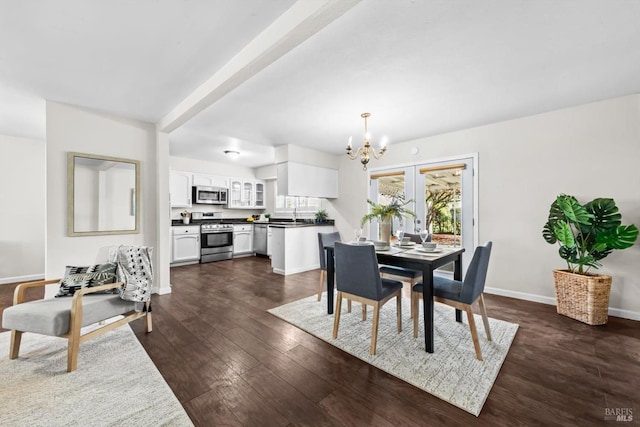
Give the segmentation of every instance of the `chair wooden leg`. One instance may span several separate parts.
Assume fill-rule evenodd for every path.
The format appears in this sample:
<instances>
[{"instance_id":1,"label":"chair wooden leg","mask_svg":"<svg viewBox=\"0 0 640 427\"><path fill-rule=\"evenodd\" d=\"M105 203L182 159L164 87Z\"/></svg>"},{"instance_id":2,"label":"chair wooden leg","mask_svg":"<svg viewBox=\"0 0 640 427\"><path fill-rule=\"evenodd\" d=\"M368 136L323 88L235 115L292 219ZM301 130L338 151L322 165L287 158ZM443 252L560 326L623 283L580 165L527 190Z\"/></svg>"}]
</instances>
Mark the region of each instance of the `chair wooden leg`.
<instances>
[{"instance_id":1,"label":"chair wooden leg","mask_svg":"<svg viewBox=\"0 0 640 427\"><path fill-rule=\"evenodd\" d=\"M367 308L366 304L362 304L362 320L365 321L366 321L367 315Z\"/></svg>"},{"instance_id":2,"label":"chair wooden leg","mask_svg":"<svg viewBox=\"0 0 640 427\"><path fill-rule=\"evenodd\" d=\"M402 312L401 293L399 290L397 297L396 296L397 304L396 302L397 310L397 321L398 333L402 333L402 320L401 318Z\"/></svg>"},{"instance_id":3,"label":"chair wooden leg","mask_svg":"<svg viewBox=\"0 0 640 427\"><path fill-rule=\"evenodd\" d=\"M68 339L68 344L67 367L67 372L71 372L77 369L80 338L79 333L77 334L71 332Z\"/></svg>"},{"instance_id":4,"label":"chair wooden leg","mask_svg":"<svg viewBox=\"0 0 640 427\"><path fill-rule=\"evenodd\" d=\"M21 344L22 331L15 330L11 330L11 339L9 357L11 359L15 359L18 357L19 353L20 344Z\"/></svg>"},{"instance_id":5,"label":"chair wooden leg","mask_svg":"<svg viewBox=\"0 0 640 427\"><path fill-rule=\"evenodd\" d=\"M347 312L350 313L351 313L352 309L352 302L351 300L347 300Z\"/></svg>"},{"instance_id":6,"label":"chair wooden leg","mask_svg":"<svg viewBox=\"0 0 640 427\"><path fill-rule=\"evenodd\" d=\"M411 302L412 306L412 310L414 314L413 317L413 336L414 338L418 338L419 317L419 297L416 292L411 291L411 296L412 300Z\"/></svg>"},{"instance_id":7,"label":"chair wooden leg","mask_svg":"<svg viewBox=\"0 0 640 427\"><path fill-rule=\"evenodd\" d=\"M75 295L72 304L70 316L70 325L68 335L67 372L71 372L77 369L79 347L80 343L80 335L82 323L83 309L81 299L78 295Z\"/></svg>"},{"instance_id":8,"label":"chair wooden leg","mask_svg":"<svg viewBox=\"0 0 640 427\"><path fill-rule=\"evenodd\" d=\"M152 332L152 314L149 312L147 312L145 318L146 316L146 332L148 333Z\"/></svg>"},{"instance_id":9,"label":"chair wooden leg","mask_svg":"<svg viewBox=\"0 0 640 427\"><path fill-rule=\"evenodd\" d=\"M326 272L325 270L321 270L320 279L318 289L317 301L321 301L321 297L323 289Z\"/></svg>"},{"instance_id":10,"label":"chair wooden leg","mask_svg":"<svg viewBox=\"0 0 640 427\"><path fill-rule=\"evenodd\" d=\"M483 360L476 328L472 310L470 305L466 307L467 318L468 317L469 326L476 354L478 360L482 361Z\"/></svg>"},{"instance_id":11,"label":"chair wooden leg","mask_svg":"<svg viewBox=\"0 0 640 427\"><path fill-rule=\"evenodd\" d=\"M492 341L491 333L487 315L486 308L483 297L483 294L480 294L479 298L479 302L481 314L483 319L484 326L486 333L488 341Z\"/></svg>"},{"instance_id":12,"label":"chair wooden leg","mask_svg":"<svg viewBox=\"0 0 640 427\"><path fill-rule=\"evenodd\" d=\"M333 338L336 339L337 337L339 325L340 316L342 301L342 292L339 291L337 294L336 305L334 317Z\"/></svg>"},{"instance_id":13,"label":"chair wooden leg","mask_svg":"<svg viewBox=\"0 0 640 427\"><path fill-rule=\"evenodd\" d=\"M373 317L371 345L370 354L375 355L376 353L377 341L378 329L379 317L380 305L377 301L373 308Z\"/></svg>"}]
</instances>

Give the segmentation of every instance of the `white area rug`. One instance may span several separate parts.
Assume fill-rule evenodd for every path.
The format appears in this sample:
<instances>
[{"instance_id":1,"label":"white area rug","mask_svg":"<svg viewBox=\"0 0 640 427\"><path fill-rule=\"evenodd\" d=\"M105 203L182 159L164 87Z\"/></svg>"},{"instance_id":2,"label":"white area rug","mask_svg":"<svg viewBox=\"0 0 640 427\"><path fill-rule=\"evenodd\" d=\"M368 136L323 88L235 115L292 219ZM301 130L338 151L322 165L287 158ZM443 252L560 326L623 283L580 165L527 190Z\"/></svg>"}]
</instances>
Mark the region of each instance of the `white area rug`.
<instances>
[{"instance_id":1,"label":"white area rug","mask_svg":"<svg viewBox=\"0 0 640 427\"><path fill-rule=\"evenodd\" d=\"M23 334L19 358L12 360L8 359L10 332L0 333L0 426L9 426L192 426L191 420L127 324L80 345L78 369L70 373L66 373L66 339L27 333Z\"/></svg>"},{"instance_id":2,"label":"white area rug","mask_svg":"<svg viewBox=\"0 0 640 427\"><path fill-rule=\"evenodd\" d=\"M437 303L434 311L435 352L431 354L425 352L422 314L420 314L420 330L418 339L414 339L408 298L404 298L402 309L403 333L397 334L395 299L386 303L380 313L377 354L369 356L373 313L370 306L366 321L361 321L361 305L354 302L352 313L347 313L344 299L338 338L331 339L334 317L326 313L326 291L320 303L315 295L269 310L274 315L351 354L374 366L464 410L478 416L491 389L517 331L519 325L490 318L489 322L493 341L487 341L481 316L475 316L484 361L477 361L465 314L463 312L463 323L455 322L454 309Z\"/></svg>"}]
</instances>

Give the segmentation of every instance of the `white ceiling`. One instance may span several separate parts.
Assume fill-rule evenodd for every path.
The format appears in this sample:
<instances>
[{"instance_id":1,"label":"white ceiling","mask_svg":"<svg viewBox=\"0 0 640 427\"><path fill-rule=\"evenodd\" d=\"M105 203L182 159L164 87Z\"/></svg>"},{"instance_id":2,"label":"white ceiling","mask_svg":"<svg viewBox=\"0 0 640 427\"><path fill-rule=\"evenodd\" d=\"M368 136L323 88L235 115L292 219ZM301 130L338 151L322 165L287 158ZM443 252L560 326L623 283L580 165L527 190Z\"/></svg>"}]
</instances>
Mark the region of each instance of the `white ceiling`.
<instances>
[{"instance_id":1,"label":"white ceiling","mask_svg":"<svg viewBox=\"0 0 640 427\"><path fill-rule=\"evenodd\" d=\"M370 111L369 129L374 143L387 134L391 151L394 143L620 96L640 92L640 2L636 0L438 0L363 0L171 133L171 155L224 162L223 149L236 148L242 153L237 162L252 167L272 163L274 146L292 144L342 154L350 134L358 146L364 129L360 113ZM31 0L0 2L0 134L44 138L44 98L157 123L294 4L294 0L161 1Z\"/></svg>"}]
</instances>

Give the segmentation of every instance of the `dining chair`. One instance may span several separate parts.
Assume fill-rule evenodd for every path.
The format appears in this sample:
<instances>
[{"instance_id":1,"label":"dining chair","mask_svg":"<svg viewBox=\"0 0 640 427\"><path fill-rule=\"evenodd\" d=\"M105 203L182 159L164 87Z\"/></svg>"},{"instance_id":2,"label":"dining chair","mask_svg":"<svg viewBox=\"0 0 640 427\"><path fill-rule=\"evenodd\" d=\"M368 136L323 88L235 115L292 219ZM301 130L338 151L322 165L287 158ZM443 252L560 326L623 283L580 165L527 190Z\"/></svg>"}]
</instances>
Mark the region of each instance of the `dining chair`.
<instances>
[{"instance_id":1,"label":"dining chair","mask_svg":"<svg viewBox=\"0 0 640 427\"><path fill-rule=\"evenodd\" d=\"M381 277L374 246L370 245L353 245L336 242L335 247L336 286L338 291L334 317L333 338L337 339L341 312L342 298L373 306L372 334L371 341L370 354L375 355L376 351L380 308L389 300L396 296L397 322L398 333L402 332L401 311L401 291L403 286L402 282Z\"/></svg>"},{"instance_id":2,"label":"dining chair","mask_svg":"<svg viewBox=\"0 0 640 427\"><path fill-rule=\"evenodd\" d=\"M493 242L489 241L483 245L476 248L463 282L439 276L434 276L433 285L434 301L445 304L466 312L477 359L483 361L472 309L472 305L478 300L488 342L492 340L483 295L491 250ZM418 338L418 320L419 316L418 305L419 300L423 295L423 282L421 281L413 286L411 294L412 311L416 314L413 318L413 332L414 338Z\"/></svg>"},{"instance_id":3,"label":"dining chair","mask_svg":"<svg viewBox=\"0 0 640 427\"><path fill-rule=\"evenodd\" d=\"M339 232L333 232L329 233L318 233L318 238L319 260L321 273L318 288L317 301L321 301L321 297L326 277L327 269L327 265L326 252L324 248L327 245L341 240L341 236Z\"/></svg>"},{"instance_id":4,"label":"dining chair","mask_svg":"<svg viewBox=\"0 0 640 427\"><path fill-rule=\"evenodd\" d=\"M380 272L383 277L397 280L410 282L409 283L412 288L418 281L422 279L422 271L409 269L407 268L384 265L380 267ZM422 241L419 234L405 233L403 237L409 237L411 241L421 245ZM415 313L412 304L411 309L411 318L414 318ZM431 241L431 234L429 234L424 242Z\"/></svg>"}]
</instances>

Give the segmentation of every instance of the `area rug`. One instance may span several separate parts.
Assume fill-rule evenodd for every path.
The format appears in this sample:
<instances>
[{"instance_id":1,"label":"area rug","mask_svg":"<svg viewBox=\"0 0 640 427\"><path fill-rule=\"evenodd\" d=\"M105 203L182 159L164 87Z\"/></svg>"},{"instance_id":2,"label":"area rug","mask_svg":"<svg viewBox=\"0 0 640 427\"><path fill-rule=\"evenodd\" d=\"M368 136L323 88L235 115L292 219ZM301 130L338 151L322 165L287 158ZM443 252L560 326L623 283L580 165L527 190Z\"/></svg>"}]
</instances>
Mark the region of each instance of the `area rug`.
<instances>
[{"instance_id":1,"label":"area rug","mask_svg":"<svg viewBox=\"0 0 640 427\"><path fill-rule=\"evenodd\" d=\"M10 332L0 333L0 393L2 397L0 413L0 426L7 426L192 426L190 419L128 325L124 325L80 345L78 369L70 373L66 373L66 339L27 333L23 334L19 359L8 359Z\"/></svg>"},{"instance_id":2,"label":"area rug","mask_svg":"<svg viewBox=\"0 0 640 427\"><path fill-rule=\"evenodd\" d=\"M481 316L475 316L484 361L477 361L465 314L463 323L455 322L454 309L436 302L434 313L434 340L435 352L431 354L425 352L422 316L418 339L414 339L411 319L409 299L404 298L402 307L403 333L397 334L395 301L390 301L382 307L380 314L377 353L374 357L369 354L373 313L370 306L366 322L361 320L361 305L354 303L352 312L347 314L344 300L337 340L332 338L334 316L326 313L326 291L320 303L315 295L269 310L272 314L372 365L466 411L478 417L491 389L517 331L519 325L491 318L489 322L493 341L487 341Z\"/></svg>"}]
</instances>

